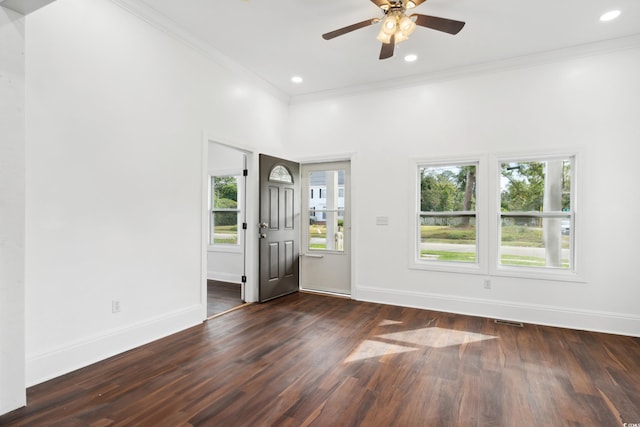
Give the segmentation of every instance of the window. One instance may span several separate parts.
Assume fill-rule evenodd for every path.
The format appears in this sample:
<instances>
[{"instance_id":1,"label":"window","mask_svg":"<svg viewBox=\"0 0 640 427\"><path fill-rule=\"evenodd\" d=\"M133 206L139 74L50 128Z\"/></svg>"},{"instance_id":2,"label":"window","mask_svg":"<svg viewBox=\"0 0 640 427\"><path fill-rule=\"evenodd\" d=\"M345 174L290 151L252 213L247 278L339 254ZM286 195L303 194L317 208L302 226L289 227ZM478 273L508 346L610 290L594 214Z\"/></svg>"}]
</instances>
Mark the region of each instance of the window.
<instances>
[{"instance_id":1,"label":"window","mask_svg":"<svg viewBox=\"0 0 640 427\"><path fill-rule=\"evenodd\" d=\"M210 209L210 244L215 245L238 245L238 233L240 218L238 183L241 176L212 176L210 183L211 192Z\"/></svg>"},{"instance_id":2,"label":"window","mask_svg":"<svg viewBox=\"0 0 640 427\"><path fill-rule=\"evenodd\" d=\"M345 169L330 169L328 170L316 170L309 172L307 182L315 184L320 197L325 196L323 200L310 198L308 205L309 223L307 248L311 251L329 251L344 252L344 193ZM343 191L340 197L340 187Z\"/></svg>"},{"instance_id":3,"label":"window","mask_svg":"<svg viewBox=\"0 0 640 427\"><path fill-rule=\"evenodd\" d=\"M530 268L573 270L573 213L572 171L574 162L572 156L546 159L501 161L500 166L499 262L499 266L514 266Z\"/></svg>"},{"instance_id":4,"label":"window","mask_svg":"<svg viewBox=\"0 0 640 427\"><path fill-rule=\"evenodd\" d=\"M292 176L286 167L281 165L275 165L272 169L269 175L269 181L285 183L293 183L293 179Z\"/></svg>"},{"instance_id":5,"label":"window","mask_svg":"<svg viewBox=\"0 0 640 427\"><path fill-rule=\"evenodd\" d=\"M577 226L576 167L580 152L515 156L484 156L443 160L434 162L415 161L415 174L412 179L416 194L412 233L411 267L421 269L552 280L583 281L579 274L575 248L580 230Z\"/></svg>"},{"instance_id":6,"label":"window","mask_svg":"<svg viewBox=\"0 0 640 427\"><path fill-rule=\"evenodd\" d=\"M440 261L477 264L478 256L476 199L476 182L477 164L453 164L449 165L418 165L419 185L418 246L418 259L428 261Z\"/></svg>"}]
</instances>

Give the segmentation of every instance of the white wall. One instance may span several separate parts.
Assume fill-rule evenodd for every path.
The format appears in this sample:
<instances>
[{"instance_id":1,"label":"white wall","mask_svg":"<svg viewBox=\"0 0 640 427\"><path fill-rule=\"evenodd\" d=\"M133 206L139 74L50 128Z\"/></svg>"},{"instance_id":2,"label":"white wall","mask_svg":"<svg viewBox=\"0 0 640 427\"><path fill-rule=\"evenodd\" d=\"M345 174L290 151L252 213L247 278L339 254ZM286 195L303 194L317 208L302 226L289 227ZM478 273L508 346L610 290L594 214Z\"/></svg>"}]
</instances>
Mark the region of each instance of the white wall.
<instances>
[{"instance_id":1,"label":"white wall","mask_svg":"<svg viewBox=\"0 0 640 427\"><path fill-rule=\"evenodd\" d=\"M0 359L0 368L20 366L20 340L26 336L26 382L31 385L191 325L204 319L203 280L207 271L203 254L203 177L207 167L202 158L203 134L210 132L216 140L289 158L331 157L338 153L353 152L355 294L356 298L640 335L638 304L640 288L634 267L638 231L608 224L633 224L638 206L633 187L636 145L640 135L638 117L640 53L637 49L393 90L288 106L274 91L146 23L107 0L59 0L27 17L26 109L26 335L15 329L0 328L2 349L11 341L13 365ZM573 283L493 278L493 290L485 291L478 276L408 270L409 158L564 147L585 147L583 219L585 238L581 247L587 283ZM12 199L9 227L16 246L1 258L19 269L22 238L20 129L14 125L6 134L16 133L16 150L2 143L14 170L6 169L11 180L2 179L1 196ZM14 320L21 316L21 273L3 270L1 294L18 303L1 312ZM9 29L10 45L19 48L21 32ZM375 216L389 216L389 227L375 227ZM4 103L6 84L0 81L4 105L21 106L20 99ZM120 300L123 312L111 314L111 301ZM257 184L250 180L250 197L257 199ZM394 112L386 125L380 118L382 111ZM12 373L10 383L20 388L19 373ZM7 62L3 45L2 64L19 64L17 57ZM258 171L253 156L249 157L250 174ZM25 392L12 393L18 405ZM256 258L256 244L248 252ZM5 21L0 21L5 39Z\"/></svg>"},{"instance_id":2,"label":"white wall","mask_svg":"<svg viewBox=\"0 0 640 427\"><path fill-rule=\"evenodd\" d=\"M412 87L299 102L291 107L289 149L291 155L306 156L348 151L357 153L352 172L355 201L354 206L355 298L548 324L622 333L640 336L640 317L638 311L640 284L636 266L640 233L636 215L640 208L637 192L637 146L640 139L640 48L612 53L479 74L475 76L421 84ZM578 283L493 277L491 290L482 289L482 276L409 270L411 223L414 196L408 187L411 158L435 158L473 154L483 155L508 152L521 152L578 147L584 150L584 162L580 165L583 193L580 216L583 233L579 249L586 283ZM375 226L375 216L389 216L389 227Z\"/></svg>"},{"instance_id":3,"label":"white wall","mask_svg":"<svg viewBox=\"0 0 640 427\"><path fill-rule=\"evenodd\" d=\"M244 272L244 262L243 249L242 245L220 246L209 245L208 249L207 260L207 278L213 280L217 280L235 283L241 283L241 279ZM241 175L244 168L244 153L236 149L225 146L218 143L208 142L208 173L212 176L219 175L236 174ZM243 241L241 237L242 230L239 230L239 238L241 245ZM242 183L238 184L242 187Z\"/></svg>"},{"instance_id":4,"label":"white wall","mask_svg":"<svg viewBox=\"0 0 640 427\"><path fill-rule=\"evenodd\" d=\"M206 164L202 158L203 134L210 132L225 140L268 151L281 151L288 111L286 103L272 89L216 62L205 53L191 47L106 0L60 0L28 17L27 36L26 268L26 335L27 383L31 385L202 321L206 312L202 289L207 270L203 249L203 187ZM112 300L120 300L121 313L112 314Z\"/></svg>"},{"instance_id":5,"label":"white wall","mask_svg":"<svg viewBox=\"0 0 640 427\"><path fill-rule=\"evenodd\" d=\"M25 101L24 64L24 18L20 15L0 6L0 415L26 404L25 381L25 339L24 303L25 295L24 285L25 205L25 126L24 105Z\"/></svg>"}]
</instances>

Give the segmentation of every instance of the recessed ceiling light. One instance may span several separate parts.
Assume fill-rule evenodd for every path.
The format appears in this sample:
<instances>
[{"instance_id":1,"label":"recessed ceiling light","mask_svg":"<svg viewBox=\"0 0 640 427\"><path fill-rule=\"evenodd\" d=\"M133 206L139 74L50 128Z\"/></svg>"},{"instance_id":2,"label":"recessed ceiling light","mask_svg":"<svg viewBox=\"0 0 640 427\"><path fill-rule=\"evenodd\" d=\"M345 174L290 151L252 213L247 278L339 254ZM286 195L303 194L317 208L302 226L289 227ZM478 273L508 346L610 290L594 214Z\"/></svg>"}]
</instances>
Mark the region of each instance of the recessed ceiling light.
<instances>
[{"instance_id":1,"label":"recessed ceiling light","mask_svg":"<svg viewBox=\"0 0 640 427\"><path fill-rule=\"evenodd\" d=\"M615 19L621 14L620 10L613 10L604 14L600 17L600 21L607 22L605 21L610 21Z\"/></svg>"},{"instance_id":2,"label":"recessed ceiling light","mask_svg":"<svg viewBox=\"0 0 640 427\"><path fill-rule=\"evenodd\" d=\"M303 82L303 78L299 76L293 76L291 79L292 82L298 84Z\"/></svg>"},{"instance_id":3,"label":"recessed ceiling light","mask_svg":"<svg viewBox=\"0 0 640 427\"><path fill-rule=\"evenodd\" d=\"M407 62L415 62L417 59L418 58L417 55L413 54L409 54L405 56L404 59Z\"/></svg>"}]
</instances>

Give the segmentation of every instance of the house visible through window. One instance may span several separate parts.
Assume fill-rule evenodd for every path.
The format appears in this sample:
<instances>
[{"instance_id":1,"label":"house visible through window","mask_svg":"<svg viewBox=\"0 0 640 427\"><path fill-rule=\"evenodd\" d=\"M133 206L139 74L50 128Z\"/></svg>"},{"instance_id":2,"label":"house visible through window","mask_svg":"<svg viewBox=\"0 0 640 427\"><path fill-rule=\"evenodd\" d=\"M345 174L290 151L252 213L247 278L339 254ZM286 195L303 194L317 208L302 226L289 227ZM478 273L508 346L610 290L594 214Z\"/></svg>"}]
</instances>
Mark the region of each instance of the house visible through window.
<instances>
[{"instance_id":1,"label":"house visible through window","mask_svg":"<svg viewBox=\"0 0 640 427\"><path fill-rule=\"evenodd\" d=\"M238 182L241 176L212 176L210 185L211 189L210 214L210 244L215 245L238 245L238 233L240 218L240 212L238 188Z\"/></svg>"},{"instance_id":2,"label":"house visible through window","mask_svg":"<svg viewBox=\"0 0 640 427\"><path fill-rule=\"evenodd\" d=\"M425 165L419 166L419 191L420 211L418 217L418 258L422 260L459 262L464 263L477 263L477 237L476 186L476 164L453 164L451 165Z\"/></svg>"}]
</instances>

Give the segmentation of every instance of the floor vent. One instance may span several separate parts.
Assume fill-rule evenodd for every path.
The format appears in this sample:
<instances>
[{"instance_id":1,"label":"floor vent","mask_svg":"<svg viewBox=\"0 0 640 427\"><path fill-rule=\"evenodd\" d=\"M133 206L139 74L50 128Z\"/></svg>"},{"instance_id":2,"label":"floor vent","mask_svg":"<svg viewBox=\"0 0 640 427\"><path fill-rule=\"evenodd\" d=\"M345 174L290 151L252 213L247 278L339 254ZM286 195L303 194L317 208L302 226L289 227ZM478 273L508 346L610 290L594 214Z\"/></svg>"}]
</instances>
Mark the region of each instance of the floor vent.
<instances>
[{"instance_id":1,"label":"floor vent","mask_svg":"<svg viewBox=\"0 0 640 427\"><path fill-rule=\"evenodd\" d=\"M521 322L512 321L506 320L496 319L495 318L494 323L498 324L503 325L513 326L522 328L525 325Z\"/></svg>"}]
</instances>

